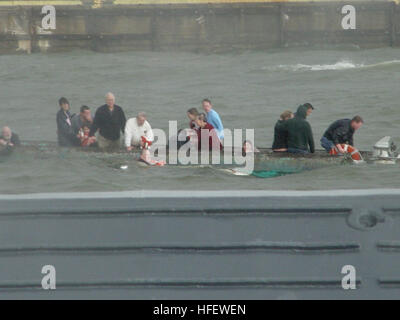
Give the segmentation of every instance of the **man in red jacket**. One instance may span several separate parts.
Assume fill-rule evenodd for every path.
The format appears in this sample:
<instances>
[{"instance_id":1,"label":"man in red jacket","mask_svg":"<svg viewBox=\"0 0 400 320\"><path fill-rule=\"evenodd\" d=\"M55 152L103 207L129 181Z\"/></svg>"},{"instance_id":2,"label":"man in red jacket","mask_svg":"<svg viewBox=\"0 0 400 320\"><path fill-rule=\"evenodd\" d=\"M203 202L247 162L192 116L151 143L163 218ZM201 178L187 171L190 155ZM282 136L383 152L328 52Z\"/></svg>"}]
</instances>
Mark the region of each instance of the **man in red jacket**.
<instances>
[{"instance_id":1,"label":"man in red jacket","mask_svg":"<svg viewBox=\"0 0 400 320\"><path fill-rule=\"evenodd\" d=\"M221 150L222 149L222 145L219 138L216 130L212 125L207 122L207 117L205 113L200 113L196 118L195 122L199 128L197 129L196 130L198 141L198 149L201 150L202 148L202 138L207 139L208 136L208 150L217 149ZM206 146L206 142L203 142L204 146L204 149Z\"/></svg>"}]
</instances>

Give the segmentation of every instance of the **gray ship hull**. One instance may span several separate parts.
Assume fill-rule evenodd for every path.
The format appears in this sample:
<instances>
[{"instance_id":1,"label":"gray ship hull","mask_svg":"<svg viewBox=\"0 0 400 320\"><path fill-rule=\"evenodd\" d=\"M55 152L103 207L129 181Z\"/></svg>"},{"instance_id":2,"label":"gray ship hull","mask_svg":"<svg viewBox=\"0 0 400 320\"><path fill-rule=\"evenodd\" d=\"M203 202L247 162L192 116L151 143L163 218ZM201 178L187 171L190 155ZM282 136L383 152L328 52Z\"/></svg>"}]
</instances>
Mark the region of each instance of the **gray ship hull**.
<instances>
[{"instance_id":1,"label":"gray ship hull","mask_svg":"<svg viewBox=\"0 0 400 320\"><path fill-rule=\"evenodd\" d=\"M79 298L188 299L380 299L400 298L400 189L374 190L315 191L311 192L282 191L182 192L169 191L67 194L10 195L0 196L0 235L1 239L0 258L3 272L0 273L0 288L3 298ZM56 269L56 290L43 290L41 286L43 265L53 265ZM342 267L352 265L356 271L356 290L342 288Z\"/></svg>"}]
</instances>

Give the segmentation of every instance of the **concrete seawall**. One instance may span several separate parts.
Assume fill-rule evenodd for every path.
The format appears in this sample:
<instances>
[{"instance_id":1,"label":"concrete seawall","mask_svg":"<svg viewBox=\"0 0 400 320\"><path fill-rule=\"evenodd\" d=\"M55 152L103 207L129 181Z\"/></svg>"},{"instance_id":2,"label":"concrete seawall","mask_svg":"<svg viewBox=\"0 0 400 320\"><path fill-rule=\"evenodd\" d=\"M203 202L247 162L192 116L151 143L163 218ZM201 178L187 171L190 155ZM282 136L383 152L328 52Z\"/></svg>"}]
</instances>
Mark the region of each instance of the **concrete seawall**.
<instances>
[{"instance_id":1,"label":"concrete seawall","mask_svg":"<svg viewBox=\"0 0 400 320\"><path fill-rule=\"evenodd\" d=\"M236 49L264 49L284 47L341 45L358 46L364 48L390 46L398 46L400 42L400 7L396 2L384 1L349 1L291 2L259 1L219 1L212 4L202 0L176 0L165 3L160 0L89 0L9 1L0 1L0 53L25 53L45 51L53 52L80 48L106 52L129 50L158 50L214 52ZM356 8L356 30L343 30L341 23L343 18L342 7L350 4ZM42 25L43 14L42 7L46 5L54 5L56 12L56 28L52 30L43 30Z\"/></svg>"}]
</instances>

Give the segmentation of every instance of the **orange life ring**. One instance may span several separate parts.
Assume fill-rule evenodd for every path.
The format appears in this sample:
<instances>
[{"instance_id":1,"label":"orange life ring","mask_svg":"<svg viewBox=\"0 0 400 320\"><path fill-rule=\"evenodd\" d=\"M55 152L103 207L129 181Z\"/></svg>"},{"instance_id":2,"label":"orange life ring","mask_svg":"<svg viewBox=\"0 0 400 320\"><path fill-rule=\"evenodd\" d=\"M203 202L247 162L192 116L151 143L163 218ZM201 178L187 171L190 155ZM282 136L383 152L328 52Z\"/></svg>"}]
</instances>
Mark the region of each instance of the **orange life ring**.
<instances>
[{"instance_id":1,"label":"orange life ring","mask_svg":"<svg viewBox=\"0 0 400 320\"><path fill-rule=\"evenodd\" d=\"M357 162L358 161L363 161L363 159L360 152L357 149L350 145L346 144L341 144L341 146L345 152L345 153L349 153L353 161ZM330 150L329 154L334 155L338 155L339 153L339 152L336 147L335 147Z\"/></svg>"}]
</instances>

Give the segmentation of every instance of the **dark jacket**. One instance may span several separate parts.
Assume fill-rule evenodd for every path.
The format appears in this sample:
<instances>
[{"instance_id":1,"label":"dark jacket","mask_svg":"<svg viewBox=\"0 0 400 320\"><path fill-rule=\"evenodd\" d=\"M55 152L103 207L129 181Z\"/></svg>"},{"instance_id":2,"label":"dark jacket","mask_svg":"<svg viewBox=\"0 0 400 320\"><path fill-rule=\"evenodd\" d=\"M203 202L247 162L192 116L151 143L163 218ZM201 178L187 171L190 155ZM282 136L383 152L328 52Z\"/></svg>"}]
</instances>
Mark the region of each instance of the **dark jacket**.
<instances>
[{"instance_id":1,"label":"dark jacket","mask_svg":"<svg viewBox=\"0 0 400 320\"><path fill-rule=\"evenodd\" d=\"M312 152L313 154L315 150L314 141L311 126L306 120L307 107L302 105L298 107L295 117L284 122L283 127L288 133L288 148L294 148Z\"/></svg>"},{"instance_id":2,"label":"dark jacket","mask_svg":"<svg viewBox=\"0 0 400 320\"><path fill-rule=\"evenodd\" d=\"M91 127L89 136L93 136L98 129L101 136L109 140L114 141L120 139L120 132L124 132L126 122L126 118L124 113L121 107L115 105L112 114L106 104L105 104L97 109L93 122Z\"/></svg>"},{"instance_id":3,"label":"dark jacket","mask_svg":"<svg viewBox=\"0 0 400 320\"><path fill-rule=\"evenodd\" d=\"M71 124L71 116L69 112L70 111L64 112L64 110L60 109L57 114L56 120L57 122L57 128L58 142L60 146L66 146L64 147L72 146L76 146L80 144L80 142L76 135L73 132Z\"/></svg>"},{"instance_id":4,"label":"dark jacket","mask_svg":"<svg viewBox=\"0 0 400 320\"><path fill-rule=\"evenodd\" d=\"M286 149L288 146L288 134L286 129L285 131L284 125L285 121L283 120L278 120L276 124L275 123L274 134L274 139L272 147L273 150L278 149Z\"/></svg>"},{"instance_id":5,"label":"dark jacket","mask_svg":"<svg viewBox=\"0 0 400 320\"><path fill-rule=\"evenodd\" d=\"M19 146L21 145L19 137L16 133L12 132L11 137L9 141L11 143L15 146ZM6 139L2 136L0 136L1 141L2 140L6 140L7 141L7 139Z\"/></svg>"},{"instance_id":6,"label":"dark jacket","mask_svg":"<svg viewBox=\"0 0 400 320\"><path fill-rule=\"evenodd\" d=\"M72 129L75 135L77 135L82 127L84 126L88 126L90 129L92 124L88 122L84 121L83 122L79 113L74 115L73 115L71 119L72 127Z\"/></svg>"},{"instance_id":7,"label":"dark jacket","mask_svg":"<svg viewBox=\"0 0 400 320\"><path fill-rule=\"evenodd\" d=\"M345 143L353 146L354 145L353 140L354 130L351 126L351 119L342 119L336 121L331 124L325 132L323 136L334 143L335 145Z\"/></svg>"}]
</instances>

